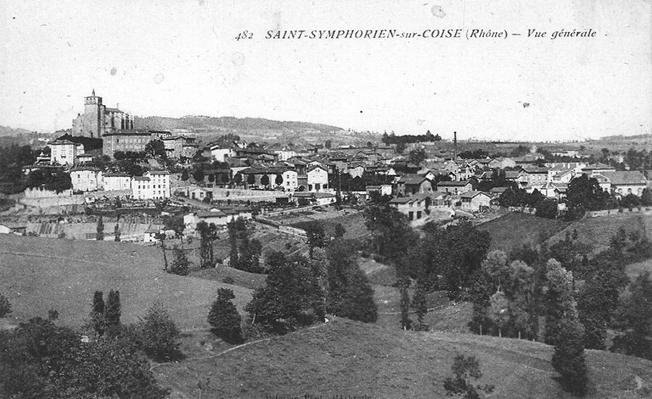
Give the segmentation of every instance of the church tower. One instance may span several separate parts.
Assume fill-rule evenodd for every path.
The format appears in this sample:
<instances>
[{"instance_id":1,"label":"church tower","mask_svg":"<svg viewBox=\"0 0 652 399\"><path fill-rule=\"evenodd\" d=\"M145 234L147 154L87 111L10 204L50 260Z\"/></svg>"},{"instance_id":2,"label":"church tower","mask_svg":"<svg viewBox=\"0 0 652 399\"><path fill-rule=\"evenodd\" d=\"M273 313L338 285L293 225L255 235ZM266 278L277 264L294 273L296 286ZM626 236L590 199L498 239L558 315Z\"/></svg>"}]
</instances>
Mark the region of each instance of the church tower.
<instances>
[{"instance_id":1,"label":"church tower","mask_svg":"<svg viewBox=\"0 0 652 399\"><path fill-rule=\"evenodd\" d=\"M92 95L84 97L84 112L78 115L73 121L73 135L95 138L101 138L105 132L105 125L104 121L105 117L105 107L102 102L102 97L96 96L93 88Z\"/></svg>"}]
</instances>

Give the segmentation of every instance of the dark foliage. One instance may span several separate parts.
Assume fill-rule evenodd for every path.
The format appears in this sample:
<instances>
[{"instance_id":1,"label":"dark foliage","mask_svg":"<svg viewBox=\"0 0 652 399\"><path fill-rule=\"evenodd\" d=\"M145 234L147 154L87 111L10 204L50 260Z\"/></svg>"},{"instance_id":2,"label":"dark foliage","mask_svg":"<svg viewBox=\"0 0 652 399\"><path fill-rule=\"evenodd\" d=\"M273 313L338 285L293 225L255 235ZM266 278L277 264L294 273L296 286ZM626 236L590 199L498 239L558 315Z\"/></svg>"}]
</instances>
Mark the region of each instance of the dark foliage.
<instances>
[{"instance_id":1,"label":"dark foliage","mask_svg":"<svg viewBox=\"0 0 652 399\"><path fill-rule=\"evenodd\" d=\"M582 325L575 319L568 317L562 320L559 326L560 332L558 342L555 347L552 359L552 364L556 371L560 374L559 381L563 388L568 392L576 396L585 396L588 382L587 367L585 362Z\"/></svg>"},{"instance_id":2,"label":"dark foliage","mask_svg":"<svg viewBox=\"0 0 652 399\"><path fill-rule=\"evenodd\" d=\"M473 380L481 379L482 375L478 360L473 356L466 356L459 354L455 357L452 367L453 377L446 378L444 382L444 387L448 395L460 396L465 399L480 399L481 391L488 394L494 391L494 385L474 385Z\"/></svg>"},{"instance_id":3,"label":"dark foliage","mask_svg":"<svg viewBox=\"0 0 652 399\"><path fill-rule=\"evenodd\" d=\"M208 322L213 328L212 330L215 335L221 338L226 342L233 344L238 344L243 342L241 326L241 317L231 300L235 298L232 290L223 288L219 288L217 298L213 303L208 316Z\"/></svg>"},{"instance_id":4,"label":"dark foliage","mask_svg":"<svg viewBox=\"0 0 652 399\"><path fill-rule=\"evenodd\" d=\"M325 315L323 291L319 283L318 274L309 260L301 256L294 256L288 259L281 253L275 253L268 264L269 273L266 279L266 285L256 290L251 301L246 307L247 312L251 315L253 322L258 324L268 331L283 334L293 330L300 326L306 326L318 321L322 321Z\"/></svg>"}]
</instances>

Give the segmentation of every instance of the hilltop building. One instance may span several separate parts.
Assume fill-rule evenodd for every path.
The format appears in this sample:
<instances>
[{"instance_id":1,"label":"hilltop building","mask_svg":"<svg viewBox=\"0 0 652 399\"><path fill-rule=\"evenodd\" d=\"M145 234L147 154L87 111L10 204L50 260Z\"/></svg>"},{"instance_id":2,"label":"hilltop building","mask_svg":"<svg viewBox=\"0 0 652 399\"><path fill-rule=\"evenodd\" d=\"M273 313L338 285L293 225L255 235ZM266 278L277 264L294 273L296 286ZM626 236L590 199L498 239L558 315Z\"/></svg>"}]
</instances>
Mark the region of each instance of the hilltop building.
<instances>
[{"instance_id":1,"label":"hilltop building","mask_svg":"<svg viewBox=\"0 0 652 399\"><path fill-rule=\"evenodd\" d=\"M83 113L79 113L72 123L72 136L81 136L95 138L101 138L107 133L113 133L120 130L133 129L133 117L117 108L110 108L105 106L102 101L102 97L95 95L94 89L91 95L84 97L84 109Z\"/></svg>"}]
</instances>

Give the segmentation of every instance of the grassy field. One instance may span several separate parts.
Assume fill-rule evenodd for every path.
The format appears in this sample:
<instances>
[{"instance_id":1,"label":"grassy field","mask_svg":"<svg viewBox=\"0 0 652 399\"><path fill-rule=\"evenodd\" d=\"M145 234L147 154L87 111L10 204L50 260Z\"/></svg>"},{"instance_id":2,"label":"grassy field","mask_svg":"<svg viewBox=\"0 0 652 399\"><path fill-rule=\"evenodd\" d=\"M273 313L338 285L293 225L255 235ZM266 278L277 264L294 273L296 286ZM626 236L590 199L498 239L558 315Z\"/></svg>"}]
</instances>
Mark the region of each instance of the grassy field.
<instances>
[{"instance_id":1,"label":"grassy field","mask_svg":"<svg viewBox=\"0 0 652 399\"><path fill-rule=\"evenodd\" d=\"M210 305L216 296L217 287L232 288L236 296L235 302L241 310L251 297L251 290L237 286L198 278L177 276L165 273L162 269L163 262L160 249L125 243L51 239L0 235L0 292L7 296L12 304L14 312L11 316L23 320L36 316L47 316L48 309L55 309L59 312L60 322L65 325L78 326L87 318L94 291L101 290L107 294L110 289L120 290L123 322L133 322L143 315L149 306L156 301L160 301L167 307L176 323L183 329L208 328L206 318Z\"/></svg>"},{"instance_id":2,"label":"grassy field","mask_svg":"<svg viewBox=\"0 0 652 399\"><path fill-rule=\"evenodd\" d=\"M575 228L578 233L578 240L589 245L593 248L593 252L596 253L608 248L610 239L622 226L627 232L634 231L648 234L648 238L652 238L652 231L649 227L652 222L652 216L641 214L616 214L613 215L589 218L589 217L576 221L547 240L549 244L565 239L566 230L572 233Z\"/></svg>"},{"instance_id":3,"label":"grassy field","mask_svg":"<svg viewBox=\"0 0 652 399\"><path fill-rule=\"evenodd\" d=\"M325 324L268 340L250 343L248 345L196 359L189 358L181 362L162 365L154 369L158 379L173 390L172 398L195 398L200 396L198 381L209 382L202 393L205 398L232 398L301 397L307 394L324 397L351 396L378 398L433 398L444 397L443 380L452 374L450 369L454 356L459 353L477 356L485 376L478 382L496 385L492 398L572 398L564 392L553 378L556 374L550 364L552 348L546 345L529 341L472 335L434 332L407 332L336 318ZM590 383L588 398L641 398L652 385L652 362L601 351L587 351Z\"/></svg>"},{"instance_id":4,"label":"grassy field","mask_svg":"<svg viewBox=\"0 0 652 399\"><path fill-rule=\"evenodd\" d=\"M567 227L570 223L559 220L555 220L537 217L532 215L520 213L509 213L509 214L479 225L478 229L491 233L491 245L490 250L495 250L499 249L509 252L512 248L519 247L524 244L535 246Z\"/></svg>"}]
</instances>

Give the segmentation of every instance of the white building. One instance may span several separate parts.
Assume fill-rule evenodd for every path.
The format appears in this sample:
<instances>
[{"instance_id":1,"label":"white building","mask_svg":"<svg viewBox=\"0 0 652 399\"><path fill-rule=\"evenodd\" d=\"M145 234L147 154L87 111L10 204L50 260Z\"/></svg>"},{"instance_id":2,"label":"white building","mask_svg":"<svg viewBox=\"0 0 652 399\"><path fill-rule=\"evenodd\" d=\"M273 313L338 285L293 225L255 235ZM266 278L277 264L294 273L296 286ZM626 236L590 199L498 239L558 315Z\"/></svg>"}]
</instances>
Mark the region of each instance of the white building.
<instances>
[{"instance_id":1,"label":"white building","mask_svg":"<svg viewBox=\"0 0 652 399\"><path fill-rule=\"evenodd\" d=\"M84 153L84 148L82 144L78 144L67 140L56 140L48 144L51 150L50 162L51 164L68 165L73 165L77 156Z\"/></svg>"},{"instance_id":2,"label":"white building","mask_svg":"<svg viewBox=\"0 0 652 399\"><path fill-rule=\"evenodd\" d=\"M286 161L289 159L297 156L296 152L292 150L282 149L284 150L279 150L273 151L274 153L278 155L278 160L281 161Z\"/></svg>"},{"instance_id":3,"label":"white building","mask_svg":"<svg viewBox=\"0 0 652 399\"><path fill-rule=\"evenodd\" d=\"M236 155L235 151L231 148L224 148L220 146L214 146L210 148L210 150L211 154L214 159L220 162L225 162L227 157L233 157Z\"/></svg>"},{"instance_id":4,"label":"white building","mask_svg":"<svg viewBox=\"0 0 652 399\"><path fill-rule=\"evenodd\" d=\"M297 190L298 186L298 173L294 170L285 170L281 175L283 179L282 186L285 191L293 191Z\"/></svg>"},{"instance_id":5,"label":"white building","mask_svg":"<svg viewBox=\"0 0 652 399\"><path fill-rule=\"evenodd\" d=\"M308 169L307 174L307 186L308 191L312 191L317 192L328 188L328 172L323 166L319 165L314 165Z\"/></svg>"},{"instance_id":6,"label":"white building","mask_svg":"<svg viewBox=\"0 0 652 399\"><path fill-rule=\"evenodd\" d=\"M137 199L149 200L156 199L164 199L170 197L170 174L166 171L150 171L145 173L142 177L136 176L132 178L131 184L132 198Z\"/></svg>"},{"instance_id":7,"label":"white building","mask_svg":"<svg viewBox=\"0 0 652 399\"><path fill-rule=\"evenodd\" d=\"M70 174L73 192L84 192L102 190L103 188L103 179L102 172L100 169L90 166L79 166L71 169Z\"/></svg>"},{"instance_id":8,"label":"white building","mask_svg":"<svg viewBox=\"0 0 652 399\"><path fill-rule=\"evenodd\" d=\"M122 173L107 173L103 175L103 189L108 191L129 190L131 189L131 178L128 174Z\"/></svg>"}]
</instances>

